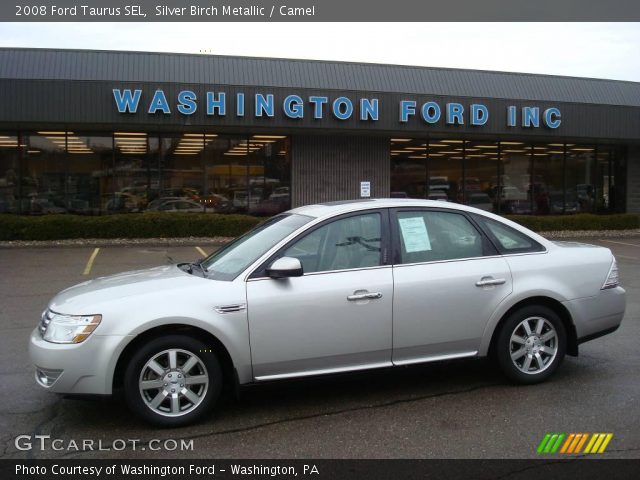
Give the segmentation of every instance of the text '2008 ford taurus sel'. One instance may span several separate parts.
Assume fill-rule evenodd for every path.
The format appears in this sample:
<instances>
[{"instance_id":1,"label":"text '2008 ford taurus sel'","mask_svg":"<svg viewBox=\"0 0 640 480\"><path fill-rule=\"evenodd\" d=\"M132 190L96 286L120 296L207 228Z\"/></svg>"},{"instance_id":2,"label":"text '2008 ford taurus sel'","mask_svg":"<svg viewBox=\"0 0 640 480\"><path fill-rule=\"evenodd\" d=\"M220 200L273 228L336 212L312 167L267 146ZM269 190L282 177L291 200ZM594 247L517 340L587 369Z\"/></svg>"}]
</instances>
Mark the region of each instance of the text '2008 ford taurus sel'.
<instances>
[{"instance_id":1,"label":"text '2008 ford taurus sel'","mask_svg":"<svg viewBox=\"0 0 640 480\"><path fill-rule=\"evenodd\" d=\"M69 394L108 394L122 386L129 407L146 420L162 426L181 426L201 418L215 405L224 380L240 386L264 381L494 354L502 370L511 381L528 384L544 381L558 368L565 354L578 355L578 344L616 330L625 311L625 291L619 285L617 264L609 249L589 245L550 241L510 221L478 209L433 201L395 199L328 203L298 208L272 218L201 261L135 271L88 281L60 292L49 304L29 342L38 384L54 392Z\"/></svg>"}]
</instances>

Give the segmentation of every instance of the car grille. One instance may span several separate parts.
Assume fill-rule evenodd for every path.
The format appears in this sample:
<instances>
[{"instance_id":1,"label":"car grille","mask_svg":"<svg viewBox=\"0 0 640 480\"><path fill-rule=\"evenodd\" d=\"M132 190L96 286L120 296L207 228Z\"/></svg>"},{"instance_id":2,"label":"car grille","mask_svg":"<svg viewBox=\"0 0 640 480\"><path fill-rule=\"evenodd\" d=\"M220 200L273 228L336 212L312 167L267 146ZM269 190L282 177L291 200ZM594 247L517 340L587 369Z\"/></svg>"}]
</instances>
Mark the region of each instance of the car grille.
<instances>
[{"instance_id":1,"label":"car grille","mask_svg":"<svg viewBox=\"0 0 640 480\"><path fill-rule=\"evenodd\" d=\"M46 309L43 313L38 327L41 335L44 336L48 328L50 323L53 316L53 313L48 309Z\"/></svg>"}]
</instances>

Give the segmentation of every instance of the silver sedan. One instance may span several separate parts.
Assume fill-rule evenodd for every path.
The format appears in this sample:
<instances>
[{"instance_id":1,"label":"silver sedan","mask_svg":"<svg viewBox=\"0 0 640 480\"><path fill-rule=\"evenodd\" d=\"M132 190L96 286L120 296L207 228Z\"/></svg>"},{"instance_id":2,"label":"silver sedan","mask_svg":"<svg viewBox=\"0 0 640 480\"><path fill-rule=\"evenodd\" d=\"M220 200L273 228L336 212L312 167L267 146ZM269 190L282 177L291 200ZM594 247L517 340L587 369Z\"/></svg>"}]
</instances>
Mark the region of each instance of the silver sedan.
<instances>
[{"instance_id":1,"label":"silver sedan","mask_svg":"<svg viewBox=\"0 0 640 480\"><path fill-rule=\"evenodd\" d=\"M609 249L578 243L552 242L508 220L468 206L432 201L392 199L328 203L298 208L273 217L203 260L98 278L64 290L51 300L29 342L38 384L53 392L69 394L109 394L122 387L129 407L149 422L164 426L184 425L202 418L215 405L224 382L239 385L281 379L396 366L467 357L494 356L508 380L528 384L544 381L557 370L566 354L577 355L579 344L617 330L625 311L625 290L619 286L617 263Z\"/></svg>"}]
</instances>

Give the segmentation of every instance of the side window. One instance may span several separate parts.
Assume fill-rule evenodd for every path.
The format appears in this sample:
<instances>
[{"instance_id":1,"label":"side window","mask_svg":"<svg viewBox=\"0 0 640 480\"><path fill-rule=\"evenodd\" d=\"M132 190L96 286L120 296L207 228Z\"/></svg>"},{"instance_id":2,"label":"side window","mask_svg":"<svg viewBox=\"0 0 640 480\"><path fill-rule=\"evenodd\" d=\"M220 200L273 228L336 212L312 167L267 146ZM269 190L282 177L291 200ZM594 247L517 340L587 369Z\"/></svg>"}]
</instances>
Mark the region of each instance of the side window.
<instances>
[{"instance_id":1,"label":"side window","mask_svg":"<svg viewBox=\"0 0 640 480\"><path fill-rule=\"evenodd\" d=\"M544 247L537 242L526 235L508 226L482 216L477 215L473 217L482 225L483 225L493 239L502 254L509 253L523 253L544 251Z\"/></svg>"},{"instance_id":2,"label":"side window","mask_svg":"<svg viewBox=\"0 0 640 480\"><path fill-rule=\"evenodd\" d=\"M482 236L463 214L436 211L399 211L396 218L400 241L400 263L415 263L478 257L483 256L483 243Z\"/></svg>"},{"instance_id":3,"label":"side window","mask_svg":"<svg viewBox=\"0 0 640 480\"><path fill-rule=\"evenodd\" d=\"M301 261L305 273L369 267L381 265L381 219L379 213L353 216L337 220L323 226L306 235L288 248L282 255L297 258Z\"/></svg>"}]
</instances>

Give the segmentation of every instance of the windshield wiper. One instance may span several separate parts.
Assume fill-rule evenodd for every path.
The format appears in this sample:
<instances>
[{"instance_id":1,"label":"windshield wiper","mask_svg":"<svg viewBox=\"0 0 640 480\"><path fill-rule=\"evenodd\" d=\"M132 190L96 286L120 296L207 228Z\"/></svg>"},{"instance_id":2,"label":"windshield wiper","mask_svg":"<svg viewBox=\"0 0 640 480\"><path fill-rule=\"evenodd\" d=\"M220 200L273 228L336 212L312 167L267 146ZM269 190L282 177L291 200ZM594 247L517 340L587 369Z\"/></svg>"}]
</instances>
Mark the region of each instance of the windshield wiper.
<instances>
[{"instance_id":1,"label":"windshield wiper","mask_svg":"<svg viewBox=\"0 0 640 480\"><path fill-rule=\"evenodd\" d=\"M208 272L206 268L201 265L201 264L204 259L201 259L195 262L190 262L178 264L178 267L190 274L194 274L197 271L201 272L198 274L204 278L205 278Z\"/></svg>"}]
</instances>

